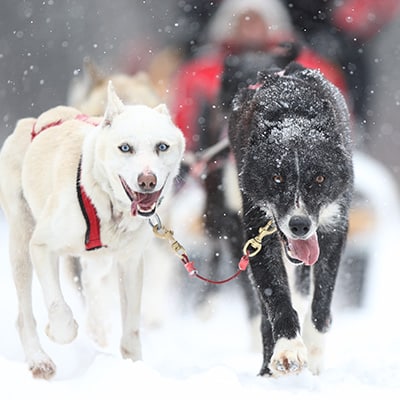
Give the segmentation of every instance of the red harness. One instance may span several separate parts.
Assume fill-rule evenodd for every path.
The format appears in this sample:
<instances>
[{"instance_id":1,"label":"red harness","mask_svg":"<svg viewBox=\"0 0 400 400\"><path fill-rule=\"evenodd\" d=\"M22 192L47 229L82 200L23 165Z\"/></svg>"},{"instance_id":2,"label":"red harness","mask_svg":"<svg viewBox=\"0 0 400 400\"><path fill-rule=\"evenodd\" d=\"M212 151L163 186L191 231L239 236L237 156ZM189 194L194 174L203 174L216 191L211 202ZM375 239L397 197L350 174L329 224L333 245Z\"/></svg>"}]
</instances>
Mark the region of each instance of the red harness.
<instances>
[{"instance_id":1,"label":"red harness","mask_svg":"<svg viewBox=\"0 0 400 400\"><path fill-rule=\"evenodd\" d=\"M87 228L85 238L85 247L87 251L98 249L102 247L107 247L102 245L100 234L100 221L95 207L87 195L81 182L81 160L80 160L77 173L76 184L78 198L82 213L85 219Z\"/></svg>"},{"instance_id":2,"label":"red harness","mask_svg":"<svg viewBox=\"0 0 400 400\"><path fill-rule=\"evenodd\" d=\"M77 194L81 210L85 220L87 228L85 238L85 247L87 251L98 249L102 247L107 247L102 244L100 234L100 221L96 209L91 200L87 195L81 183L81 161L80 159L77 171L76 184ZM31 140L44 131L49 128L61 125L64 121L60 119L43 126L39 131L35 131L36 123L33 125L31 135ZM91 120L89 116L83 114L79 114L74 118L95 126L99 125Z\"/></svg>"}]
</instances>

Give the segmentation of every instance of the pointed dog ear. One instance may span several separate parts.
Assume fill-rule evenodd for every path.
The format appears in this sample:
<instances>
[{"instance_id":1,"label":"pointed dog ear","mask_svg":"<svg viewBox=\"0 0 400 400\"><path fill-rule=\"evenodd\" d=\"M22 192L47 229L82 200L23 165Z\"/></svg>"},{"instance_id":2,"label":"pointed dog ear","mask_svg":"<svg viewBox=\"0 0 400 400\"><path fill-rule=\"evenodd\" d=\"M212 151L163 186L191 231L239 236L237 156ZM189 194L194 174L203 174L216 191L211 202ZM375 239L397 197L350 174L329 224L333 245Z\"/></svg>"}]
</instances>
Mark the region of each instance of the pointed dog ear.
<instances>
[{"instance_id":1,"label":"pointed dog ear","mask_svg":"<svg viewBox=\"0 0 400 400\"><path fill-rule=\"evenodd\" d=\"M94 61L89 58L85 58L83 64L84 76L86 79L90 89L92 89L97 86L98 86L103 83L106 79L104 74L99 67Z\"/></svg>"},{"instance_id":2,"label":"pointed dog ear","mask_svg":"<svg viewBox=\"0 0 400 400\"><path fill-rule=\"evenodd\" d=\"M168 109L166 105L164 104L160 104L153 108L153 109L158 112L165 115L170 116L169 110Z\"/></svg>"},{"instance_id":3,"label":"pointed dog ear","mask_svg":"<svg viewBox=\"0 0 400 400\"><path fill-rule=\"evenodd\" d=\"M117 95L111 80L110 82L109 80L108 87L107 104L102 125L103 127L111 125L114 117L119 114L123 112L124 108L124 105L120 99Z\"/></svg>"}]
</instances>

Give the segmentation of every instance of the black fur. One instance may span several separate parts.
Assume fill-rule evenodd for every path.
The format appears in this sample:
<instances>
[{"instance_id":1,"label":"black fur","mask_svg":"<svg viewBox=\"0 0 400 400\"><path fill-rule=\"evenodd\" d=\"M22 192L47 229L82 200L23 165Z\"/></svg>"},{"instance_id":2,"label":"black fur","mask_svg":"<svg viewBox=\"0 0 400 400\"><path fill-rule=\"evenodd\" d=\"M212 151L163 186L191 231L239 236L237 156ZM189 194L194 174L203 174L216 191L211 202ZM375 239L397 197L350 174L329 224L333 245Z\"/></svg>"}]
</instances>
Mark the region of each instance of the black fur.
<instances>
[{"instance_id":1,"label":"black fur","mask_svg":"<svg viewBox=\"0 0 400 400\"><path fill-rule=\"evenodd\" d=\"M238 91L251 85L257 83L259 71L274 70L281 70L291 61L295 59L299 52L299 44L290 42L286 42L277 46L275 50L270 52L254 51L249 51L228 56L224 61L224 66L217 106L205 104L202 113L204 123L200 127L199 135L201 147L206 148L213 145L219 141L230 113L233 99ZM232 271L237 270L237 263L242 255L243 232L240 217L237 212L226 207L226 196L223 185L223 168L212 168L216 161L221 167L228 159L229 151L224 151L210 161L211 167L206 176L204 183L206 195L204 218L205 229L210 240L209 248L210 252L210 257L207 274L216 279L222 278L218 274L221 259L226 259L220 256L222 250L226 250ZM245 296L248 315L250 319L260 314L256 295L248 278L247 274L242 274L238 280ZM204 299L217 287L208 285L203 290ZM223 242L227 246L222 246Z\"/></svg>"},{"instance_id":2,"label":"black fur","mask_svg":"<svg viewBox=\"0 0 400 400\"><path fill-rule=\"evenodd\" d=\"M219 96L219 104L224 112L230 112L232 100L238 91L247 87L257 82L259 71L265 71L280 70L284 68L299 55L300 47L296 42L283 42L273 51L268 52L254 51L249 51L238 54L233 54L226 57L224 61L224 65Z\"/></svg>"},{"instance_id":3,"label":"black fur","mask_svg":"<svg viewBox=\"0 0 400 400\"><path fill-rule=\"evenodd\" d=\"M284 257L293 262L290 268L296 268L296 288L303 296L309 292L311 279L314 284L311 307L313 324L319 332L327 331L331 322L331 302L340 260L346 240L348 224L348 213L352 196L353 175L348 112L343 98L337 89L323 78L321 74L292 63L281 73L265 73L260 76L260 88L243 88L235 98L229 120L229 137L239 173L239 181L243 204L243 223L246 240L256 235L259 227L265 225L268 219L272 219L277 228L277 232L264 238L261 252L250 260L250 273L261 303L264 358L260 375L271 373L269 365L276 341L280 338L292 339L300 334L300 320L292 304ZM319 258L315 265L310 267L290 258L285 250L288 220L299 214L308 221L314 221L319 244ZM323 219L323 211L335 204L336 214L329 214L329 220Z\"/></svg>"}]
</instances>

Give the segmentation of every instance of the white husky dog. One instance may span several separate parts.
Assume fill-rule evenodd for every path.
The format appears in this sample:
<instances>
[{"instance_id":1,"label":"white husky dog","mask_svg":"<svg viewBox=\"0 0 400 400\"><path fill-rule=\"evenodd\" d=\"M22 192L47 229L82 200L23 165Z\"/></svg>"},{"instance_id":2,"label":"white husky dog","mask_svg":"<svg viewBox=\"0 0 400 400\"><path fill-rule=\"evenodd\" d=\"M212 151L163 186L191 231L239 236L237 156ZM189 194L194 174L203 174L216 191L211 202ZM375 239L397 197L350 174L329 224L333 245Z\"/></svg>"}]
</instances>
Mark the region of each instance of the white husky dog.
<instances>
[{"instance_id":1,"label":"white husky dog","mask_svg":"<svg viewBox=\"0 0 400 400\"><path fill-rule=\"evenodd\" d=\"M98 286L94 280L102 275L105 268L118 267L122 318L122 335L120 346L123 357L137 360L141 358L139 331L143 252L151 239L152 232L147 219L154 214L161 200L168 192L178 171L184 150L184 139L182 133L173 123L166 107L162 105L152 108L140 105L128 106L121 103L110 82L106 110L103 118L83 117L78 110L68 107L56 107L41 115L37 120L30 118L19 121L14 132L5 142L0 154L0 201L9 224L10 234L10 257L19 305L18 328L21 341L29 367L35 377L48 379L55 374L56 368L50 357L44 352L39 341L32 309L32 272L34 267L43 291L48 313L47 335L57 343L69 343L76 337L78 327L61 291L59 276L59 259L63 256L79 256L90 279L83 279L85 295L91 297ZM91 317L97 319L95 309Z\"/></svg>"}]
</instances>

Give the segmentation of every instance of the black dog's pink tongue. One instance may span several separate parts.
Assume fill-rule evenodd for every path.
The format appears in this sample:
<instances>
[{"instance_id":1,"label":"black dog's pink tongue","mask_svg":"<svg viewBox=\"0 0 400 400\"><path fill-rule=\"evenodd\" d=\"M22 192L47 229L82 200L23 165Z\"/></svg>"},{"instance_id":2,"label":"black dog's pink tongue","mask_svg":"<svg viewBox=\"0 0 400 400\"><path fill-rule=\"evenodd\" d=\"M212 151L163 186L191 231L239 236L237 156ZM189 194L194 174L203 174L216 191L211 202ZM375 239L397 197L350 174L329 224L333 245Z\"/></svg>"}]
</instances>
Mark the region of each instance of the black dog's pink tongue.
<instances>
[{"instance_id":1,"label":"black dog's pink tongue","mask_svg":"<svg viewBox=\"0 0 400 400\"><path fill-rule=\"evenodd\" d=\"M292 257L301 261L306 265L310 266L315 264L319 257L319 253L320 253L317 234L315 232L310 238L306 240L296 239L298 240L288 239L289 244L289 248L291 252Z\"/></svg>"}]
</instances>

